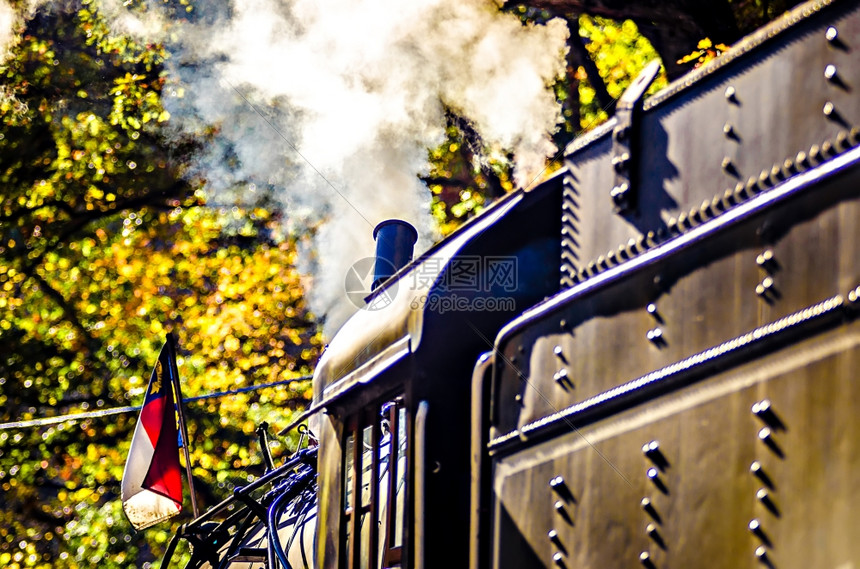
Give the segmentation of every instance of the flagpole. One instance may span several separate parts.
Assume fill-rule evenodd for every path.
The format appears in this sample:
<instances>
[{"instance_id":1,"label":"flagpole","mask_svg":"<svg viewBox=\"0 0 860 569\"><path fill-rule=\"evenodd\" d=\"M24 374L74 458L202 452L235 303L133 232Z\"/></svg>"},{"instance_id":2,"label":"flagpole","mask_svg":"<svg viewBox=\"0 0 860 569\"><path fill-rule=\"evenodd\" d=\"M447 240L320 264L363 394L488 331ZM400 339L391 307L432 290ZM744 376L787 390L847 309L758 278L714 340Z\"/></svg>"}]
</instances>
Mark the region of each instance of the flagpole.
<instances>
[{"instance_id":1,"label":"flagpole","mask_svg":"<svg viewBox=\"0 0 860 569\"><path fill-rule=\"evenodd\" d=\"M190 442L187 433L186 423L183 406L183 399L180 384L175 348L175 339L172 333L167 333L167 342L171 364L175 366L174 373L172 375L175 390L177 411L179 416L180 431L183 439L183 448L189 485L189 491L191 498L193 513L195 519L199 517L191 465L189 446Z\"/></svg>"}]
</instances>

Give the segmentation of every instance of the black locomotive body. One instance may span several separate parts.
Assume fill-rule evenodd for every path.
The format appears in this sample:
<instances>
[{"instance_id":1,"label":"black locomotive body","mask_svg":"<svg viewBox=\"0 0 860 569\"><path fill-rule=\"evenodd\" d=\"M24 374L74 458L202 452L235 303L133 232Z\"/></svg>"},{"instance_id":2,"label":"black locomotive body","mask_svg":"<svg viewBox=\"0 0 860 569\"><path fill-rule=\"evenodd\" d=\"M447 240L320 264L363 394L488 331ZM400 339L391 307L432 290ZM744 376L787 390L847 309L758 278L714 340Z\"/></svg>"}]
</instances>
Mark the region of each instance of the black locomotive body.
<instances>
[{"instance_id":1,"label":"black locomotive body","mask_svg":"<svg viewBox=\"0 0 860 569\"><path fill-rule=\"evenodd\" d=\"M318 463L301 458L270 476L303 477L297 498L308 488L308 464L316 467L317 509L313 550L302 562L314 567L353 568L697 567L860 568L860 321L860 2L818 1L805 4L649 99L641 99L653 69L648 69L623 97L614 118L567 149L564 169L538 187L508 196L380 285L328 346L316 370L311 424L319 439ZM285 567L267 536L288 532L286 517L310 510L299 502L272 517L270 508L291 485L284 482L280 491L236 497L247 508L216 527L197 521L183 530L195 545L191 567ZM248 529L265 517L275 518L268 532Z\"/></svg>"}]
</instances>

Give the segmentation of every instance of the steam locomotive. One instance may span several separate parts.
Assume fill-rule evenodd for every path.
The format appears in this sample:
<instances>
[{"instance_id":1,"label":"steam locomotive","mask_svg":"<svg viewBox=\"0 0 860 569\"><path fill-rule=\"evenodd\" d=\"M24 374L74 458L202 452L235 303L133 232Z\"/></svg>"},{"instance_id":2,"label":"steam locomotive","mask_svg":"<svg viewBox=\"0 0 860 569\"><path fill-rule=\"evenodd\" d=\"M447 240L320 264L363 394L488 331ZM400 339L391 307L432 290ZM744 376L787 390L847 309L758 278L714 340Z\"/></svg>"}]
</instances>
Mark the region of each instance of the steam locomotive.
<instances>
[{"instance_id":1,"label":"steam locomotive","mask_svg":"<svg viewBox=\"0 0 860 569\"><path fill-rule=\"evenodd\" d=\"M180 530L168 548L167 563L179 538L193 544L190 568L594 568L599 567L860 568L860 169L860 2L812 0L738 43L730 51L647 99L642 96L658 68L649 65L619 100L614 118L566 148L564 169L535 187L507 195L441 243L409 262L413 232L401 222L378 227L377 287L329 344L316 369L307 448Z\"/></svg>"}]
</instances>

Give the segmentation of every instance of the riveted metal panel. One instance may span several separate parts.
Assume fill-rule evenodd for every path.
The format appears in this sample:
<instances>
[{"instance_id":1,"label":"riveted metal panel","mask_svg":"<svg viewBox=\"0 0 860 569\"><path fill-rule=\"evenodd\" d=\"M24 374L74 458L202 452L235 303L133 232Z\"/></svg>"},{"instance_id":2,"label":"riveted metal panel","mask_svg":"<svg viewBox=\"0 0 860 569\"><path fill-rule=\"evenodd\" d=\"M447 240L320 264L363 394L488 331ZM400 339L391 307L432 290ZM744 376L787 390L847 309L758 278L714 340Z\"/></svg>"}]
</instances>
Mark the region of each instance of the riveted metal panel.
<instances>
[{"instance_id":1,"label":"riveted metal panel","mask_svg":"<svg viewBox=\"0 0 860 569\"><path fill-rule=\"evenodd\" d=\"M648 100L638 126L640 155L630 162L639 164L637 171L628 173L637 193L635 211L617 212L611 196L615 175L612 150L612 122L582 142L570 146L565 160L576 195L566 201L568 219L589 220L567 229L574 235L561 235L575 251L561 258L563 288L571 287L690 228L785 180L860 143L860 99L855 94L860 85L860 60L856 56L860 34L860 7L856 2L807 2L766 28L741 41L722 57L682 78ZM831 30L836 30L839 39L830 42Z\"/></svg>"},{"instance_id":2,"label":"riveted metal panel","mask_svg":"<svg viewBox=\"0 0 860 569\"><path fill-rule=\"evenodd\" d=\"M852 567L860 563L860 540L856 539L860 494L856 473L860 471L860 416L855 412L860 396L860 322L856 321L802 342L634 410L630 410L540 444L494 459L494 546L492 568L528 567L590 568L634 566L663 567L755 568L769 565L783 569L815 567ZM573 498L565 501L549 482L562 477ZM561 518L554 507L561 500L571 511L571 524Z\"/></svg>"},{"instance_id":3,"label":"riveted metal panel","mask_svg":"<svg viewBox=\"0 0 860 569\"><path fill-rule=\"evenodd\" d=\"M695 354L736 338L752 329L783 318L834 295L846 292L860 281L857 238L860 227L860 157L857 149L841 157L848 167L832 167L832 175L815 178L790 201L766 203L767 193L748 203L749 208L761 201L763 206L741 222L720 225L721 217L700 226L701 236L686 247L673 247L671 241L653 250L650 262L618 268L618 278L594 279L594 286L571 289L569 295L524 317L500 336L496 344L503 357L497 358L492 439L510 433ZM795 182L786 182L773 192L785 191Z\"/></svg>"}]
</instances>

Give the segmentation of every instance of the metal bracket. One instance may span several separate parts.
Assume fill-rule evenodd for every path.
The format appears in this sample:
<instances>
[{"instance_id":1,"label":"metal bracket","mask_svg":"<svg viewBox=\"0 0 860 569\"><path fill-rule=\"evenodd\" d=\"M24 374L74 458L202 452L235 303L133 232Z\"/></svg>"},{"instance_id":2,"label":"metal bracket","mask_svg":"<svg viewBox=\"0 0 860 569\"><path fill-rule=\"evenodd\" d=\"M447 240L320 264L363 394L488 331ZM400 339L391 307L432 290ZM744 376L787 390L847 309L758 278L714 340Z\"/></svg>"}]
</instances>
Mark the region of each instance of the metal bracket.
<instances>
[{"instance_id":1,"label":"metal bracket","mask_svg":"<svg viewBox=\"0 0 860 569\"><path fill-rule=\"evenodd\" d=\"M649 63L623 93L616 106L615 118L616 122L613 132L613 155L611 163L615 172L615 184L610 193L615 212L621 215L632 213L637 205L636 175L638 170L639 117L645 92L656 77L660 69L660 62L656 60Z\"/></svg>"}]
</instances>

